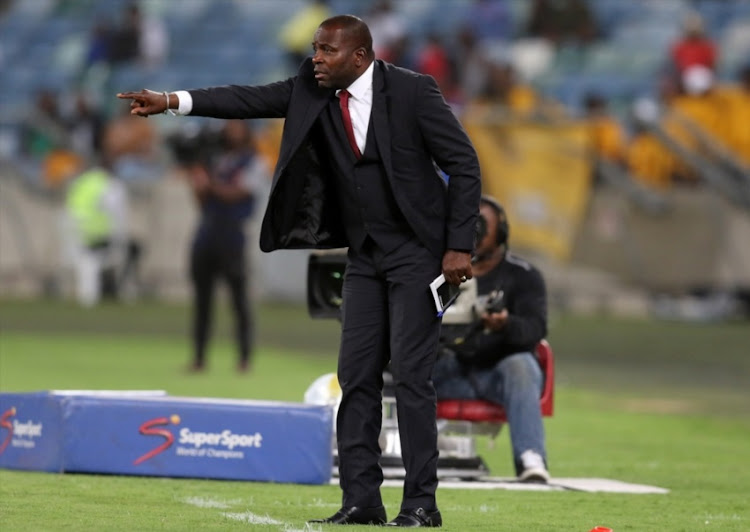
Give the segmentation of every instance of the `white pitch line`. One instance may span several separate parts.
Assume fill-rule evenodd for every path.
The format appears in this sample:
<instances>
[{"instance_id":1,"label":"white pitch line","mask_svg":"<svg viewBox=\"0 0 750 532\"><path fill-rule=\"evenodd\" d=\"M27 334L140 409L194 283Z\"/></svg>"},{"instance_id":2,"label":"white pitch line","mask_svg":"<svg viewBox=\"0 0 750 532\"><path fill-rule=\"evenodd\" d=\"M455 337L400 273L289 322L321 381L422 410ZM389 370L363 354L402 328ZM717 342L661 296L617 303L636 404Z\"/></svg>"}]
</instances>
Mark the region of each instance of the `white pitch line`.
<instances>
[{"instance_id":1,"label":"white pitch line","mask_svg":"<svg viewBox=\"0 0 750 532\"><path fill-rule=\"evenodd\" d=\"M305 523L304 528L298 528L290 523L277 520L267 515L261 515L248 511L243 512L220 512L221 516L228 519L252 525L278 525L280 532L322 532L321 525ZM192 496L180 499L181 502L201 508L226 509L236 505L243 504L243 499L224 500L216 498L210 498L199 496ZM319 499L315 499L311 507L336 506L330 503L325 503Z\"/></svg>"},{"instance_id":2,"label":"white pitch line","mask_svg":"<svg viewBox=\"0 0 750 532\"><path fill-rule=\"evenodd\" d=\"M229 512L221 512L221 515L229 519L249 524L268 525L286 525L286 523L276 520L268 516L263 516L248 511L239 513Z\"/></svg>"},{"instance_id":3,"label":"white pitch line","mask_svg":"<svg viewBox=\"0 0 750 532\"><path fill-rule=\"evenodd\" d=\"M194 506L202 508L207 508L228 509L233 505L241 502L241 500L224 500L212 498L208 498L199 496L194 496L192 497L188 497L181 499L182 502Z\"/></svg>"}]
</instances>

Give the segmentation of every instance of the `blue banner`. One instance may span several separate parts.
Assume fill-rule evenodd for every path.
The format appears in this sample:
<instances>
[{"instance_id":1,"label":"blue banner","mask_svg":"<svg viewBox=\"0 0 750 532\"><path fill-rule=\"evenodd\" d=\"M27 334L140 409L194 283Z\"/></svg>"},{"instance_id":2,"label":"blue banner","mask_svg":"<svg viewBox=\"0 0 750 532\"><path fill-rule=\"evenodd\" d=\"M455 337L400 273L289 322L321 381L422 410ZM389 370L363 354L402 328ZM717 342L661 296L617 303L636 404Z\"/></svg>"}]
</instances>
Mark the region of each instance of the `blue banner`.
<instances>
[{"instance_id":1,"label":"blue banner","mask_svg":"<svg viewBox=\"0 0 750 532\"><path fill-rule=\"evenodd\" d=\"M61 443L62 437L61 402L44 391L33 393L0 393L0 468L60 472L64 470Z\"/></svg>"},{"instance_id":2,"label":"blue banner","mask_svg":"<svg viewBox=\"0 0 750 532\"><path fill-rule=\"evenodd\" d=\"M65 403L64 414L66 427L64 445L65 471L269 481L285 483L324 484L330 481L332 458L332 410L328 407L270 402L180 398L127 399L72 397Z\"/></svg>"},{"instance_id":3,"label":"blue banner","mask_svg":"<svg viewBox=\"0 0 750 532\"><path fill-rule=\"evenodd\" d=\"M132 393L119 395L112 393L38 392L26 394L0 394L0 467L33 470L269 481L283 483L328 484L332 471L332 407L326 406L275 402L187 398Z\"/></svg>"}]
</instances>

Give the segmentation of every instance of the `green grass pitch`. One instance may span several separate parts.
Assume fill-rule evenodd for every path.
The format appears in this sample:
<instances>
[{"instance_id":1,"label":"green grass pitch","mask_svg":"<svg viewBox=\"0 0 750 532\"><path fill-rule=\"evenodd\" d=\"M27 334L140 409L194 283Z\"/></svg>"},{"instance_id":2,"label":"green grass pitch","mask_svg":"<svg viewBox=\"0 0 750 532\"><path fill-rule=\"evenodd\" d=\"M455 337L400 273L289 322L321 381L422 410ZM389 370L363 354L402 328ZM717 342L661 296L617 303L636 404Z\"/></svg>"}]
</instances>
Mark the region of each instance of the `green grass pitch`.
<instances>
[{"instance_id":1,"label":"green grass pitch","mask_svg":"<svg viewBox=\"0 0 750 532\"><path fill-rule=\"evenodd\" d=\"M556 415L545 420L551 471L557 477L600 477L669 488L666 495L595 494L570 491L437 490L445 531L588 531L597 524L621 531L750 531L750 326L747 322L698 324L552 315L549 338L557 360ZM65 303L0 301L0 392L54 389L162 389L173 395L302 401L304 390L317 376L336 369L337 323L310 320L301 306L261 305L257 308L259 339L252 373L236 375L229 315L219 312L206 375L187 375L189 307L151 303L105 305L88 311ZM232 481L38 473L0 470L0 531L51 530L243 530L278 531L338 529L305 524L306 519L331 515L340 505L340 490L335 486L304 486ZM495 476L511 476L510 450L505 429L493 444L481 439L479 449ZM396 515L400 498L399 488L382 489L389 517ZM371 527L346 527L350 530L367 530Z\"/></svg>"}]
</instances>

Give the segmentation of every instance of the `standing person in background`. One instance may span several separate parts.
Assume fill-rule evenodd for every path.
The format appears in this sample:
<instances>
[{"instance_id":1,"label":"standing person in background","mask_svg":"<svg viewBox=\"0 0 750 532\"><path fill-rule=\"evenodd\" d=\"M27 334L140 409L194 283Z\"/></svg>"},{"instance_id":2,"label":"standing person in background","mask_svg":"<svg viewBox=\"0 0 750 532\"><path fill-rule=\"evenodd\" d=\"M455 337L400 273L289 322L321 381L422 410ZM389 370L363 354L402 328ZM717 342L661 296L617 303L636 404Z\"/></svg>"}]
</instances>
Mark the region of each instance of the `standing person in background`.
<instances>
[{"instance_id":1,"label":"standing person in background","mask_svg":"<svg viewBox=\"0 0 750 532\"><path fill-rule=\"evenodd\" d=\"M545 436L539 399L543 388L544 376L534 353L537 345L547 334L547 305L545 284L541 273L531 264L508 252L509 227L504 208L491 196L481 196L479 235L473 272L477 282L477 292L480 297L494 299L492 307L481 317L483 329L462 343L444 349L444 354L438 359L433 378L439 399L484 399L504 406L508 416L514 465L519 481L546 483L549 479L546 462Z\"/></svg>"},{"instance_id":2,"label":"standing person in background","mask_svg":"<svg viewBox=\"0 0 750 532\"><path fill-rule=\"evenodd\" d=\"M71 181L66 192L65 213L65 236L76 273L76 297L82 306L92 306L98 303L102 296L117 298L122 296L131 297L137 278L137 268L142 246L129 234L129 195L124 185L112 172L105 153L102 165L90 167Z\"/></svg>"},{"instance_id":3,"label":"standing person in background","mask_svg":"<svg viewBox=\"0 0 750 532\"><path fill-rule=\"evenodd\" d=\"M251 367L254 326L251 307L248 301L248 284L245 228L254 208L253 190L258 187L268 174L265 164L256 153L252 133L246 122L236 120L227 122L218 135L210 131L186 140L178 138L175 143L177 158L182 161L192 191L200 210L200 217L190 250L190 273L194 298L192 325L193 358L188 371L200 372L206 369L206 352L212 324L214 292L217 280L223 278L229 289L234 318L236 346L238 351L237 370L246 373Z\"/></svg>"},{"instance_id":4,"label":"standing person in background","mask_svg":"<svg viewBox=\"0 0 750 532\"><path fill-rule=\"evenodd\" d=\"M117 95L131 101L132 114L146 116L176 109L179 113L224 118L286 118L279 158L260 236L261 250L348 247L348 262L343 286L342 335L338 367L342 397L336 421L342 506L334 515L316 522L336 524L386 523L387 519L380 492L383 477L378 440L382 424L383 370L391 362L406 475L400 512L388 525L402 527L435 527L443 525L436 501L437 460L436 393L431 380L441 327L428 285L442 272L447 282L457 285L471 276L471 262L481 186L478 158L470 140L442 96L433 79L375 59L369 29L360 18L344 14L322 21L313 38L313 56L304 61L295 77L264 86L230 86L166 93L145 90ZM447 184L440 178L436 166L451 177Z\"/></svg>"}]
</instances>

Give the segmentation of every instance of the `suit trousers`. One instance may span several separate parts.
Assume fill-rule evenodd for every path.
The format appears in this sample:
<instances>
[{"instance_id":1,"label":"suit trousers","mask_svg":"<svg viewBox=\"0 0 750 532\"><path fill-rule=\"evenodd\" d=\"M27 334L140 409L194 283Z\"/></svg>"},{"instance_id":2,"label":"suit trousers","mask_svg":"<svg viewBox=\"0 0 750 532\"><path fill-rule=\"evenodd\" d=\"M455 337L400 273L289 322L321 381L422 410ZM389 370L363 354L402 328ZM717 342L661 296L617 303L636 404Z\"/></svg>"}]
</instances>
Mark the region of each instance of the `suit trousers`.
<instances>
[{"instance_id":1,"label":"suit trousers","mask_svg":"<svg viewBox=\"0 0 750 532\"><path fill-rule=\"evenodd\" d=\"M424 508L430 510L436 508L437 464L436 394L431 378L436 359L440 330L440 323L428 285L441 271L441 262L414 237L389 252L384 252L369 236L359 250L349 250L348 263L343 286L342 337L338 365L338 378L343 393L337 417L337 436L340 482L343 494L343 506L375 507L382 504L380 493L383 476L379 461L381 453L378 441L382 423L382 400L383 372L390 359L395 388L397 412L403 460L406 473L401 509Z\"/></svg>"}]
</instances>

